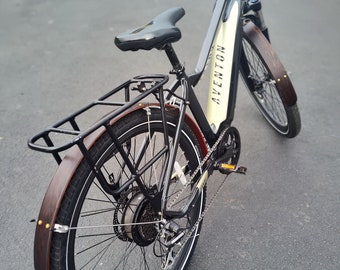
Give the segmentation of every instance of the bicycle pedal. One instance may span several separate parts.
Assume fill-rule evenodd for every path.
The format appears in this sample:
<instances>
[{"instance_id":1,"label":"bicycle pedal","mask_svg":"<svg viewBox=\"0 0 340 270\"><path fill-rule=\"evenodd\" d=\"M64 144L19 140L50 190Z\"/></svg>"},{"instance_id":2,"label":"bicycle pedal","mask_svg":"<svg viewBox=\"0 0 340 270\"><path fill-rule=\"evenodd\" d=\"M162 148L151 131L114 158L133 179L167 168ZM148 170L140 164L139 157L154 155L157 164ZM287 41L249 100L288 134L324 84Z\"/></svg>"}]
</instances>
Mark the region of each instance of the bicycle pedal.
<instances>
[{"instance_id":1,"label":"bicycle pedal","mask_svg":"<svg viewBox=\"0 0 340 270\"><path fill-rule=\"evenodd\" d=\"M237 167L237 170L235 172L240 174L244 174L245 175L247 171L247 168L242 166Z\"/></svg>"},{"instance_id":2,"label":"bicycle pedal","mask_svg":"<svg viewBox=\"0 0 340 270\"><path fill-rule=\"evenodd\" d=\"M224 174L228 174L233 173L243 174L245 175L247 171L247 168L242 166L237 166L232 164L224 163L219 163L217 167L220 172Z\"/></svg>"}]
</instances>

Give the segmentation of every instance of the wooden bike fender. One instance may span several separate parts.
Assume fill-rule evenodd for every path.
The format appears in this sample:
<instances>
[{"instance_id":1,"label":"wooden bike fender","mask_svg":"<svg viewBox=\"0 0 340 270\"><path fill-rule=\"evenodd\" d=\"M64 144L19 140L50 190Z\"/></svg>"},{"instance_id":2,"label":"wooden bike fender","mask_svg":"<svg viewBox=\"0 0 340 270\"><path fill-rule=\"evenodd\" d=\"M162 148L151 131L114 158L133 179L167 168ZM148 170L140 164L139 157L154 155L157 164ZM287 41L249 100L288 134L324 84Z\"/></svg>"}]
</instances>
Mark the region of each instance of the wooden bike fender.
<instances>
[{"instance_id":1,"label":"wooden bike fender","mask_svg":"<svg viewBox=\"0 0 340 270\"><path fill-rule=\"evenodd\" d=\"M68 150L50 183L45 195L40 211L36 227L34 247L34 264L36 270L50 270L50 255L53 231L58 212L62 202L63 197L77 168L83 159L84 157L79 148L75 145ZM195 122L190 116L186 115L185 121L193 131L198 139L199 145L204 156L208 152L206 142L204 136ZM105 127L101 127L84 139L84 143L87 149L90 149L94 144L102 135L105 131ZM145 104L143 103L133 107L124 114L116 118L111 120L110 125L114 124L125 116L135 111L149 107L153 107L160 106L157 104ZM169 105L167 106L173 113L178 113L178 109Z\"/></svg>"},{"instance_id":2,"label":"wooden bike fender","mask_svg":"<svg viewBox=\"0 0 340 270\"><path fill-rule=\"evenodd\" d=\"M258 27L254 23L250 21L244 25L243 30L245 38L254 44L259 54L263 59L264 63L268 65L268 71L273 74L270 74L275 81L276 87L281 97L283 102L286 106L290 106L294 105L297 101L297 97L293 86L287 73L287 72L269 42Z\"/></svg>"}]
</instances>

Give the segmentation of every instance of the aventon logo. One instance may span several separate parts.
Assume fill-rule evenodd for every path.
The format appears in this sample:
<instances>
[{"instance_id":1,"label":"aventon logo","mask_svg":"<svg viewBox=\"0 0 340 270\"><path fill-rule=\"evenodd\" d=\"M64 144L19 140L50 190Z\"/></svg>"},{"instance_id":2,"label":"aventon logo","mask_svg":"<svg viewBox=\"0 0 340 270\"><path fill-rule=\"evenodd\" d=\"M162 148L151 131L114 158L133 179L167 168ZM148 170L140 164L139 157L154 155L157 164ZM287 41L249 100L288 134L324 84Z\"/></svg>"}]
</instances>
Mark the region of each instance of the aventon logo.
<instances>
[{"instance_id":1,"label":"aventon logo","mask_svg":"<svg viewBox=\"0 0 340 270\"><path fill-rule=\"evenodd\" d=\"M212 84L212 91L211 100L215 103L219 105L220 105L221 89L222 91L223 83L223 63L225 60L225 49L223 46L217 45L216 50L215 58L213 62L214 62L214 66Z\"/></svg>"}]
</instances>

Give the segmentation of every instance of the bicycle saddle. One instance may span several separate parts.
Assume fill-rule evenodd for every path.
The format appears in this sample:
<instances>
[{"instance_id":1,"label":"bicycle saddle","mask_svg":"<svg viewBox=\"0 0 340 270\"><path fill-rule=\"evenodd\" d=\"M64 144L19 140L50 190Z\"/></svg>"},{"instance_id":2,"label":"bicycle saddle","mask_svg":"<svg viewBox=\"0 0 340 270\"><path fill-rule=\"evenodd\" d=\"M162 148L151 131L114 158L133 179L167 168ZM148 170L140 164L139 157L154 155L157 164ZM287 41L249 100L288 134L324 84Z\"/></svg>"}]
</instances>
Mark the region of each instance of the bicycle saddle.
<instances>
[{"instance_id":1,"label":"bicycle saddle","mask_svg":"<svg viewBox=\"0 0 340 270\"><path fill-rule=\"evenodd\" d=\"M149 23L141 27L119 34L115 38L115 43L117 47L123 51L127 51L130 50L134 51L142 49L146 50L150 50L154 48L158 49L162 49L166 44L172 43L178 41L181 37L181 33L179 29L175 26L176 22L184 16L185 12L183 8L172 8L162 13L156 17Z\"/></svg>"}]
</instances>

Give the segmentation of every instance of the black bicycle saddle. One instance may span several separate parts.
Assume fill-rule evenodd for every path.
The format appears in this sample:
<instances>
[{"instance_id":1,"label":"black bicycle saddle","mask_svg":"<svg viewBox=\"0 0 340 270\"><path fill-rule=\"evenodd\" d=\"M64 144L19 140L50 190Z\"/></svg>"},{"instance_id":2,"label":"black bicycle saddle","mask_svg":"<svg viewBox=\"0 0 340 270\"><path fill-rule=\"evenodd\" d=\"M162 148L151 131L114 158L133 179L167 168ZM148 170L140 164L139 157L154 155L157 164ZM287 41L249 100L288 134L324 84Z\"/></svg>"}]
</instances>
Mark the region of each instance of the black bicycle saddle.
<instances>
[{"instance_id":1,"label":"black bicycle saddle","mask_svg":"<svg viewBox=\"0 0 340 270\"><path fill-rule=\"evenodd\" d=\"M172 43L178 41L181 37L181 33L179 29L175 26L176 22L184 16L185 12L183 8L172 8L162 13L156 17L149 23L141 27L119 34L115 38L115 43L118 48L124 51L130 50L134 51L142 49L146 50L150 50L154 48L158 49L162 49L166 44Z\"/></svg>"}]
</instances>

